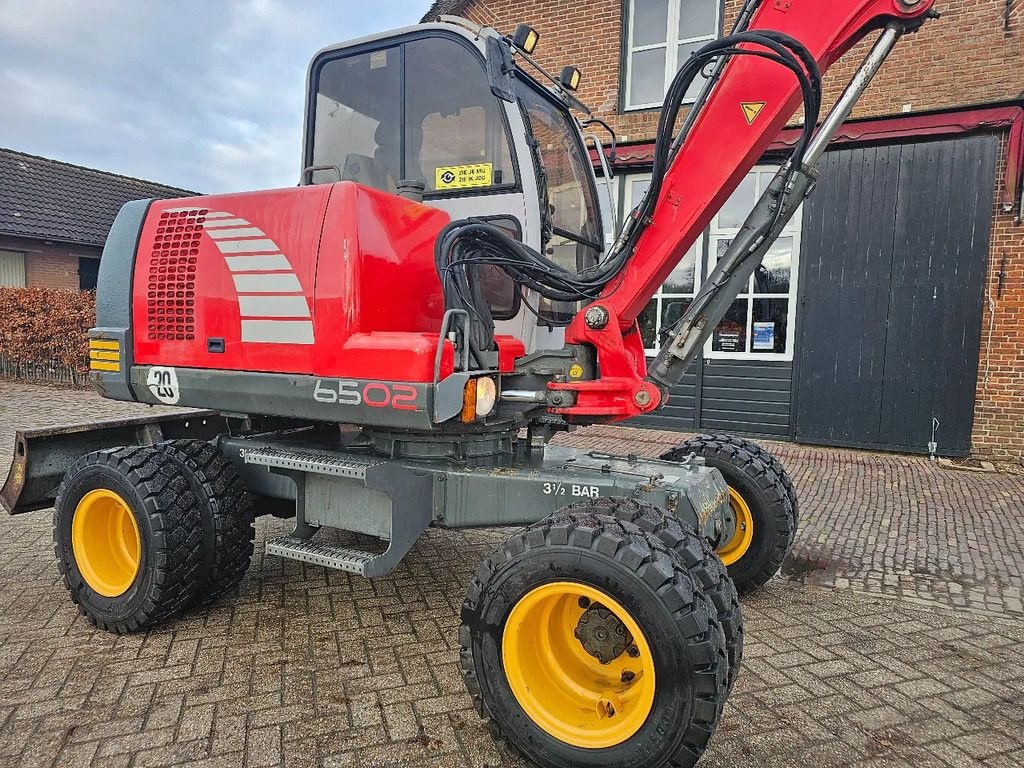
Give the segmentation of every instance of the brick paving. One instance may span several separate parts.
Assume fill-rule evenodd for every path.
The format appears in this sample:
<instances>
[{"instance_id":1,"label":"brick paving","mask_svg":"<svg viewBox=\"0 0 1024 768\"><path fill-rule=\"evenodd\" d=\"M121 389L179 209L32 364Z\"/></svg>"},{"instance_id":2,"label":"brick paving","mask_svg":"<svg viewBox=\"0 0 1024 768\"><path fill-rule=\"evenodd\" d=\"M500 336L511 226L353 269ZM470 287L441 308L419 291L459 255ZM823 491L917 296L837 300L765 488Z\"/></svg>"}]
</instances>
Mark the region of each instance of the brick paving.
<instances>
[{"instance_id":1,"label":"brick paving","mask_svg":"<svg viewBox=\"0 0 1024 768\"><path fill-rule=\"evenodd\" d=\"M944 469L926 458L767 442L763 443L781 459L790 472L799 494L802 522L795 550L783 571L789 578L805 583L1012 614L1024 615L1024 475L1009 472L977 473ZM558 438L581 447L656 456L680 442L679 433L649 430L597 427Z\"/></svg>"},{"instance_id":2,"label":"brick paving","mask_svg":"<svg viewBox=\"0 0 1024 768\"><path fill-rule=\"evenodd\" d=\"M76 614L57 578L47 513L0 518L0 766L126 766L159 765L512 767L524 764L491 738L473 711L459 674L455 643L458 609L469 574L499 536L489 531L429 531L397 573L375 582L292 562L257 557L237 596L145 635L117 637L98 632ZM1024 622L1020 605L1024 477L1006 474L980 475L943 471L924 459L774 444L793 474L802 498L803 526L785 576L746 601L747 639L744 668L722 723L702 766L985 766L996 768L1024 766ZM0 382L0 475L16 428L138 413L141 407L102 401L93 394ZM576 445L653 455L680 438L672 433L594 428L568 437ZM263 518L257 527L260 541L287 529L287 522Z\"/></svg>"}]
</instances>

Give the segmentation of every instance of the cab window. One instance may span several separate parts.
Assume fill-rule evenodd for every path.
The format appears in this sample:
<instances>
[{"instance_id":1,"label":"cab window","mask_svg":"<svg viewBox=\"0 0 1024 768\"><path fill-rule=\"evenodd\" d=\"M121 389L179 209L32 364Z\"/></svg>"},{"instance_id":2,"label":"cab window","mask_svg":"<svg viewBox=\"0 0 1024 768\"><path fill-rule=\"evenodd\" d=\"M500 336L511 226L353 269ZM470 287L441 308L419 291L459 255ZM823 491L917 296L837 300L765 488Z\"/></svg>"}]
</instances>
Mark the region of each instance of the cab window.
<instances>
[{"instance_id":1,"label":"cab window","mask_svg":"<svg viewBox=\"0 0 1024 768\"><path fill-rule=\"evenodd\" d=\"M410 40L399 45L328 60L319 67L314 82L316 93L310 164L332 166L329 170L313 172L313 183L348 180L392 192L400 179L423 180L427 194L450 195L514 187L517 181L504 113L490 89L482 60L475 51L453 38L436 36Z\"/></svg>"},{"instance_id":2,"label":"cab window","mask_svg":"<svg viewBox=\"0 0 1024 768\"><path fill-rule=\"evenodd\" d=\"M519 78L516 90L531 132L542 173L540 183L547 207L547 218L551 236L546 245L546 250L559 265L570 270L581 271L597 263L601 256L603 235L592 170L577 127L570 114L537 86L525 78ZM578 304L542 299L539 310L542 318L561 324L570 321L578 309Z\"/></svg>"},{"instance_id":3,"label":"cab window","mask_svg":"<svg viewBox=\"0 0 1024 768\"><path fill-rule=\"evenodd\" d=\"M318 73L311 166L333 166L334 170L320 170L312 174L312 183L329 183L344 179L386 191L394 191L400 178L401 112L400 106L401 78L400 48L396 46L327 61Z\"/></svg>"},{"instance_id":4,"label":"cab window","mask_svg":"<svg viewBox=\"0 0 1024 768\"><path fill-rule=\"evenodd\" d=\"M412 41L406 44L406 173L425 182L427 193L509 186L516 183L515 174L504 117L492 92L480 59L472 50L447 38L432 37Z\"/></svg>"}]
</instances>

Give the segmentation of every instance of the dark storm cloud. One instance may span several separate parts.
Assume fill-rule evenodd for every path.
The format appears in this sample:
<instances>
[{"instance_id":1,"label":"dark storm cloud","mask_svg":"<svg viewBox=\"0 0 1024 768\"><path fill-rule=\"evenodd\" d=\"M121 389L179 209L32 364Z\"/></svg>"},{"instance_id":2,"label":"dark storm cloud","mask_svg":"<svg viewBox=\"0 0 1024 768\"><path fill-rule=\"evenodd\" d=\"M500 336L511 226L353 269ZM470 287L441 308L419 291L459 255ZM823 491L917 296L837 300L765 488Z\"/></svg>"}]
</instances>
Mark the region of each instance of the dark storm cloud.
<instances>
[{"instance_id":1,"label":"dark storm cloud","mask_svg":"<svg viewBox=\"0 0 1024 768\"><path fill-rule=\"evenodd\" d=\"M332 43L417 22L429 3L392 0L285 3L277 0L142 2L27 0L0 0L0 146L206 192L292 185L297 181L306 65L317 49Z\"/></svg>"}]
</instances>

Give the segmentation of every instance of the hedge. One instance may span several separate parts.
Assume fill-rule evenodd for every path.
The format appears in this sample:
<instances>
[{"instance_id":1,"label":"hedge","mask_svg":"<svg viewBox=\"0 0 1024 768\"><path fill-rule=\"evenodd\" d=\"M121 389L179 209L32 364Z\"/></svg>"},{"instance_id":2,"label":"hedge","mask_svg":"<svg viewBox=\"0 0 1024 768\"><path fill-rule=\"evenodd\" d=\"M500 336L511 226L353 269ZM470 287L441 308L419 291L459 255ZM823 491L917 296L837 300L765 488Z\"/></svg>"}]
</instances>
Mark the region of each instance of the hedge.
<instances>
[{"instance_id":1,"label":"hedge","mask_svg":"<svg viewBox=\"0 0 1024 768\"><path fill-rule=\"evenodd\" d=\"M22 379L51 381L81 385L86 383L88 375L88 352L87 331L95 324L95 296L93 292L37 288L22 288L0 287L0 375Z\"/></svg>"}]
</instances>

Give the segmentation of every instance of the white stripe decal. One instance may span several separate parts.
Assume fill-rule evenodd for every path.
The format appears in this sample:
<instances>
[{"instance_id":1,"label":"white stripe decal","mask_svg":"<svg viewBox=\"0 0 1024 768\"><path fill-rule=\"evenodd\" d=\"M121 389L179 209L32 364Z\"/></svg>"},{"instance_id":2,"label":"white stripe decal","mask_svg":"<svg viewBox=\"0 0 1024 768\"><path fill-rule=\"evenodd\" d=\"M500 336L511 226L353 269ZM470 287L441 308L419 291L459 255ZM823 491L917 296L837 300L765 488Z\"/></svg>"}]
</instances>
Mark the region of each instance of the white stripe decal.
<instances>
[{"instance_id":1,"label":"white stripe decal","mask_svg":"<svg viewBox=\"0 0 1024 768\"><path fill-rule=\"evenodd\" d=\"M204 229L208 230L212 228L234 227L245 226L250 226L250 222L244 219L238 218L232 218L228 219L216 219L203 223Z\"/></svg>"},{"instance_id":2,"label":"white stripe decal","mask_svg":"<svg viewBox=\"0 0 1024 768\"><path fill-rule=\"evenodd\" d=\"M252 318L309 318L310 314L305 296L255 295L238 295L241 316Z\"/></svg>"},{"instance_id":3,"label":"white stripe decal","mask_svg":"<svg viewBox=\"0 0 1024 768\"><path fill-rule=\"evenodd\" d=\"M288 344L310 345L316 343L309 300L303 293L302 285L287 257L265 232L245 219L226 211L207 211L202 228L223 255L225 263L232 274L241 321L241 341L251 343ZM197 207L173 209L178 212L204 209Z\"/></svg>"},{"instance_id":4,"label":"white stripe decal","mask_svg":"<svg viewBox=\"0 0 1024 768\"><path fill-rule=\"evenodd\" d=\"M277 320L242 320L242 342L278 343L287 344L314 344L314 339L312 322L307 320L299 321Z\"/></svg>"},{"instance_id":5,"label":"white stripe decal","mask_svg":"<svg viewBox=\"0 0 1024 768\"><path fill-rule=\"evenodd\" d=\"M230 271L237 272L282 271L291 271L291 265L283 254L264 255L224 257Z\"/></svg>"},{"instance_id":6,"label":"white stripe decal","mask_svg":"<svg viewBox=\"0 0 1024 768\"><path fill-rule=\"evenodd\" d=\"M187 207L169 208L164 210L164 212L169 213L181 213L188 212L193 210L197 211L202 210L202 206L190 206L192 207Z\"/></svg>"},{"instance_id":7,"label":"white stripe decal","mask_svg":"<svg viewBox=\"0 0 1024 768\"><path fill-rule=\"evenodd\" d=\"M237 293L301 293L302 289L297 276L292 273L269 273L237 274L232 275Z\"/></svg>"},{"instance_id":8,"label":"white stripe decal","mask_svg":"<svg viewBox=\"0 0 1024 768\"><path fill-rule=\"evenodd\" d=\"M260 229L253 227L247 228L239 228L213 229L207 230L208 234L215 239L239 238L262 237L267 237Z\"/></svg>"},{"instance_id":9,"label":"white stripe decal","mask_svg":"<svg viewBox=\"0 0 1024 768\"><path fill-rule=\"evenodd\" d=\"M266 239L258 239L256 240L242 240L214 241L219 250L223 253L247 253L270 252L278 252L279 248L272 240Z\"/></svg>"}]
</instances>

